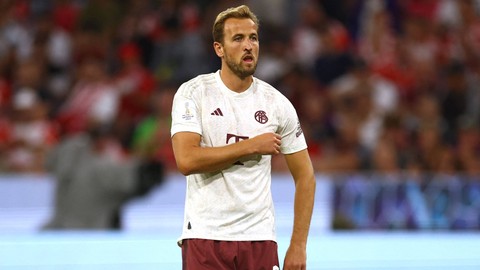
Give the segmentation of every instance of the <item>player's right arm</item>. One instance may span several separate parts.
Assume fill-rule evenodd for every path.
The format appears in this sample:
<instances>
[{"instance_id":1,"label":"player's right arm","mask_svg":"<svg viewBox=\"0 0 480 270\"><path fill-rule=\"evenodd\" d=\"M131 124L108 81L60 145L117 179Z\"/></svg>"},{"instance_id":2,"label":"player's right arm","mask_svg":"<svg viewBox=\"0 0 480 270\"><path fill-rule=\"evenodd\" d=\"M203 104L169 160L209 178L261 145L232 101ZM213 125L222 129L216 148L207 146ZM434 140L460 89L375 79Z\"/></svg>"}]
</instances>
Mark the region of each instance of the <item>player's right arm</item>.
<instances>
[{"instance_id":1,"label":"player's right arm","mask_svg":"<svg viewBox=\"0 0 480 270\"><path fill-rule=\"evenodd\" d=\"M182 174L187 175L197 173L204 173L218 171L226 168L230 166L241 158L250 155L278 154L280 152L281 138L278 134L272 133L265 133L249 139L240 141L236 143L218 147L204 147L200 145L201 139L201 135L193 132L178 132L173 135L172 140L173 149L178 169Z\"/></svg>"}]
</instances>

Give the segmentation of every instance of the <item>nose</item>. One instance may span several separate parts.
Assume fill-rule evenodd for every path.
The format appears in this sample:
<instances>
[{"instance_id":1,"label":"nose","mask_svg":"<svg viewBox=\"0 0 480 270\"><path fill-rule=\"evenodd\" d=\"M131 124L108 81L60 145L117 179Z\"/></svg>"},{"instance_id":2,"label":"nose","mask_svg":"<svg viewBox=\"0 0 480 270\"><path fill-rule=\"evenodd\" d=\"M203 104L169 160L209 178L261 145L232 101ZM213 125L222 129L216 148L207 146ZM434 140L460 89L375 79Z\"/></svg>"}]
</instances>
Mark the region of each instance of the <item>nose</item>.
<instances>
[{"instance_id":1,"label":"nose","mask_svg":"<svg viewBox=\"0 0 480 270\"><path fill-rule=\"evenodd\" d=\"M246 39L245 45L244 46L244 50L249 51L251 51L253 47L253 43L252 42L250 39Z\"/></svg>"}]
</instances>

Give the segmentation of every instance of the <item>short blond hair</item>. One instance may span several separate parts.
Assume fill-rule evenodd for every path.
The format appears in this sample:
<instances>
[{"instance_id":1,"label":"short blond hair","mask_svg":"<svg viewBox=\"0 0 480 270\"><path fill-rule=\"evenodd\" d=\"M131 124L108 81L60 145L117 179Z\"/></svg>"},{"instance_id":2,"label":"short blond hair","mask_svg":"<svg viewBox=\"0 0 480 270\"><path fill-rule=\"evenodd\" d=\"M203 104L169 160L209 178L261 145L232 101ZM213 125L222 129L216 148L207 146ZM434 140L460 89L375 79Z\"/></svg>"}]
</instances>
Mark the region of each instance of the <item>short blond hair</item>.
<instances>
[{"instance_id":1,"label":"short blond hair","mask_svg":"<svg viewBox=\"0 0 480 270\"><path fill-rule=\"evenodd\" d=\"M259 21L255 14L250 10L248 6L242 4L241 6L229 8L219 13L216 18L213 26L212 33L213 38L214 42L223 43L224 35L224 29L225 21L230 18L235 18L240 19L244 18L247 19L251 19L259 28Z\"/></svg>"}]
</instances>

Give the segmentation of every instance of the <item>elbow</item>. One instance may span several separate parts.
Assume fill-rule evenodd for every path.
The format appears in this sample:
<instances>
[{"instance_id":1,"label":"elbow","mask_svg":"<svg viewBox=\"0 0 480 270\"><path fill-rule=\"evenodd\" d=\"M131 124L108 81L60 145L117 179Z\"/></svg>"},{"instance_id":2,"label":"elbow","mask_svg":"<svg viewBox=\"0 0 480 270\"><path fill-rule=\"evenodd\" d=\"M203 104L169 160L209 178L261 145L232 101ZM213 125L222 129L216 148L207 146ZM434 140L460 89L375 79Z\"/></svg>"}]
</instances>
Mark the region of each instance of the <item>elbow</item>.
<instances>
[{"instance_id":1,"label":"elbow","mask_svg":"<svg viewBox=\"0 0 480 270\"><path fill-rule=\"evenodd\" d=\"M193 173L192 171L187 168L185 168L177 166L178 168L178 170L182 175L187 176Z\"/></svg>"},{"instance_id":2,"label":"elbow","mask_svg":"<svg viewBox=\"0 0 480 270\"><path fill-rule=\"evenodd\" d=\"M192 165L192 164L187 161L181 161L177 160L177 168L179 172L185 176L187 176L191 174L195 173L195 169Z\"/></svg>"}]
</instances>

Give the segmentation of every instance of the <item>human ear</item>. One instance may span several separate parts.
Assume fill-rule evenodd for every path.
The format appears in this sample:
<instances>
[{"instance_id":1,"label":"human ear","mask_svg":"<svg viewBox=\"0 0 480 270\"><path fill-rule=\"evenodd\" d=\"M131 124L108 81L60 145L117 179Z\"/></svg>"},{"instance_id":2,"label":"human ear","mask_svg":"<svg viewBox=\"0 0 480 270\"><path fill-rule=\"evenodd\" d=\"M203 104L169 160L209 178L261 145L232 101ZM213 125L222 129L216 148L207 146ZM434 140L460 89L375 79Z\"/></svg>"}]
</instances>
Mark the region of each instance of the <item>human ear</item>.
<instances>
[{"instance_id":1,"label":"human ear","mask_svg":"<svg viewBox=\"0 0 480 270\"><path fill-rule=\"evenodd\" d=\"M214 42L213 45L215 52L216 53L219 58L220 56L220 58L224 56L224 53L222 44L219 42Z\"/></svg>"}]
</instances>

